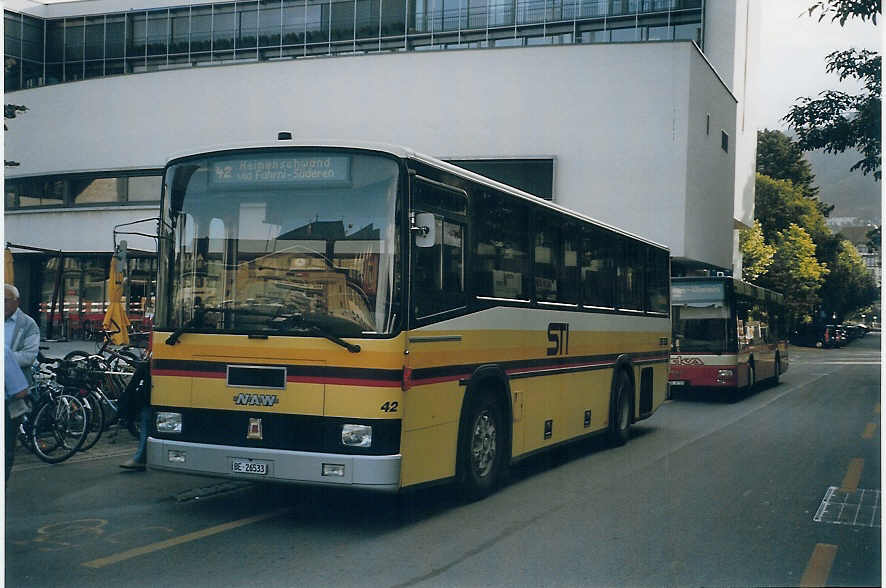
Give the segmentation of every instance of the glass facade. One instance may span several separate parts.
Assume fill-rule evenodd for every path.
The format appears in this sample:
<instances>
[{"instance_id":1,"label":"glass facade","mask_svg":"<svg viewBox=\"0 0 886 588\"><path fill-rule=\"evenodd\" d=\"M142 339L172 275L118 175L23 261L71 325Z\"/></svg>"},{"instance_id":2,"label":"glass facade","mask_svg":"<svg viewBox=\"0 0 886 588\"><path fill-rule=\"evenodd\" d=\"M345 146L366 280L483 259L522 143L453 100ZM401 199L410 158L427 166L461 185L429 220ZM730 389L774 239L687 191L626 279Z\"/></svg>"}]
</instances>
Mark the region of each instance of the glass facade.
<instances>
[{"instance_id":1,"label":"glass facade","mask_svg":"<svg viewBox=\"0 0 886 588\"><path fill-rule=\"evenodd\" d=\"M578 43L692 40L703 47L703 0L246 0L45 20L5 10L6 91L100 77L184 67L320 55Z\"/></svg>"}]
</instances>

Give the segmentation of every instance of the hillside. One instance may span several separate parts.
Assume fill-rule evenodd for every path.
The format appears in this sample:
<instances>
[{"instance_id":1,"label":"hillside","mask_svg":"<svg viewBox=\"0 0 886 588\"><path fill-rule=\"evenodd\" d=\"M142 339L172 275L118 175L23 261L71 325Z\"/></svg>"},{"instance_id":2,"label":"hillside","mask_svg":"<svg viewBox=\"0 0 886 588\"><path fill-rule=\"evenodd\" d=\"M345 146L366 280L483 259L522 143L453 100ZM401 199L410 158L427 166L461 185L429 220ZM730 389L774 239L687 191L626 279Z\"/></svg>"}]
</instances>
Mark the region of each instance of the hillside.
<instances>
[{"instance_id":1,"label":"hillside","mask_svg":"<svg viewBox=\"0 0 886 588\"><path fill-rule=\"evenodd\" d=\"M833 155L820 151L804 153L812 166L816 184L821 188L819 197L822 201L836 205L829 217L855 217L872 220L876 224L880 224L882 216L882 182L875 181L872 175L865 176L859 171L849 172L851 166L861 158L856 151Z\"/></svg>"}]
</instances>

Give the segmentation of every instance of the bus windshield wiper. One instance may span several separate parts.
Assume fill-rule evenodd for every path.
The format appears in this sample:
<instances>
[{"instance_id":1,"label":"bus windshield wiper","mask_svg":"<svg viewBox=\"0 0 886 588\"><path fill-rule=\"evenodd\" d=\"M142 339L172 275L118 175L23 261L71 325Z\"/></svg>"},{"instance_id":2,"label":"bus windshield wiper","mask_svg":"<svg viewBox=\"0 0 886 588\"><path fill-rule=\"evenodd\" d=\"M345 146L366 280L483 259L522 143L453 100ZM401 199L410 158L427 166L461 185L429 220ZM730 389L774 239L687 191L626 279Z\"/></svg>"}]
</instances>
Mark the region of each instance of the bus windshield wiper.
<instances>
[{"instance_id":1,"label":"bus windshield wiper","mask_svg":"<svg viewBox=\"0 0 886 588\"><path fill-rule=\"evenodd\" d=\"M202 322L202 316L198 318L196 314L188 321L187 321L173 331L173 333L164 341L168 345L175 345L180 337L186 329L196 326L198 322Z\"/></svg>"},{"instance_id":2,"label":"bus windshield wiper","mask_svg":"<svg viewBox=\"0 0 886 588\"><path fill-rule=\"evenodd\" d=\"M322 337L347 349L349 352L356 353L362 351L359 345L350 343L331 333L318 325L309 322L299 313L292 313L294 314L278 315L274 320L279 322L278 330L282 331L285 329L296 332Z\"/></svg>"},{"instance_id":3,"label":"bus windshield wiper","mask_svg":"<svg viewBox=\"0 0 886 588\"><path fill-rule=\"evenodd\" d=\"M173 333L164 341L168 345L175 345L180 337L186 329L194 327L202 323L205 317L205 313L217 310L210 308L206 308L202 307L195 307L194 313L191 319L185 322L173 331Z\"/></svg>"},{"instance_id":4,"label":"bus windshield wiper","mask_svg":"<svg viewBox=\"0 0 886 588\"><path fill-rule=\"evenodd\" d=\"M345 348L350 352L357 353L361 351L360 345L350 343L326 331L315 325L309 325L305 327L305 331L327 339Z\"/></svg>"}]
</instances>

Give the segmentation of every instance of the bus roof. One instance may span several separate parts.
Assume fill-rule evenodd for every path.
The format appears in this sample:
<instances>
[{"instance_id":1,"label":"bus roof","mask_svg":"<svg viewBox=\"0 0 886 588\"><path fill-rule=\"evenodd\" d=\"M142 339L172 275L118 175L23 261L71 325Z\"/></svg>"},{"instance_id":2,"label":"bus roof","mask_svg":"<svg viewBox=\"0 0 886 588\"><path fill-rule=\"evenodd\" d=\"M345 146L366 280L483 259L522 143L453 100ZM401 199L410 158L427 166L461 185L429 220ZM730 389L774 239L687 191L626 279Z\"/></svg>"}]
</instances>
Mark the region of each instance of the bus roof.
<instances>
[{"instance_id":1,"label":"bus roof","mask_svg":"<svg viewBox=\"0 0 886 588\"><path fill-rule=\"evenodd\" d=\"M667 246L624 230L579 212L575 211L516 188L431 156L417 152L407 147L387 143L343 140L327 140L309 141L301 140L285 140L219 145L173 154L167 159L166 166L179 159L221 152L231 151L269 149L282 149L295 147L339 148L359 149L386 153L402 159L412 159L510 194L548 208L600 226L617 233L659 248L669 251Z\"/></svg>"}]
</instances>

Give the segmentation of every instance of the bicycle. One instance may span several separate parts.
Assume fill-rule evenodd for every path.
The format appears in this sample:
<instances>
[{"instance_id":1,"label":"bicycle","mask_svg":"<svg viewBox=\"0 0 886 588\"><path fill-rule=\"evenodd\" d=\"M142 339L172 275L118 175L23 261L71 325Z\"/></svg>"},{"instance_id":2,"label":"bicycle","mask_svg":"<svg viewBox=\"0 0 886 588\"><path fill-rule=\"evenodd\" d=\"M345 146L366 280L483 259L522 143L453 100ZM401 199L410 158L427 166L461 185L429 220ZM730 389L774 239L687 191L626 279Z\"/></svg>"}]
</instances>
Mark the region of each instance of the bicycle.
<instances>
[{"instance_id":1,"label":"bicycle","mask_svg":"<svg viewBox=\"0 0 886 588\"><path fill-rule=\"evenodd\" d=\"M120 418L120 404L126 400L124 394L128 384L137 366L145 361L126 350L115 350L110 347L113 332L103 331L105 342L95 355L79 350L71 351L63 359L79 369L78 375L71 378L66 384L77 389L80 396L91 409L95 417L90 427L90 432L81 450L87 450L96 444L104 430L108 429L116 422L118 427L111 432L113 443L121 427L128 429L133 436L139 437L138 420Z\"/></svg>"},{"instance_id":2,"label":"bicycle","mask_svg":"<svg viewBox=\"0 0 886 588\"><path fill-rule=\"evenodd\" d=\"M79 450L85 440L89 423L89 416L85 404L77 397L64 393L64 388L52 379L51 368L43 368L60 360L46 358L38 354L39 367L35 369L35 382L29 389L28 401L33 408L15 422L20 442L40 459L47 463L59 463L69 458Z\"/></svg>"}]
</instances>

